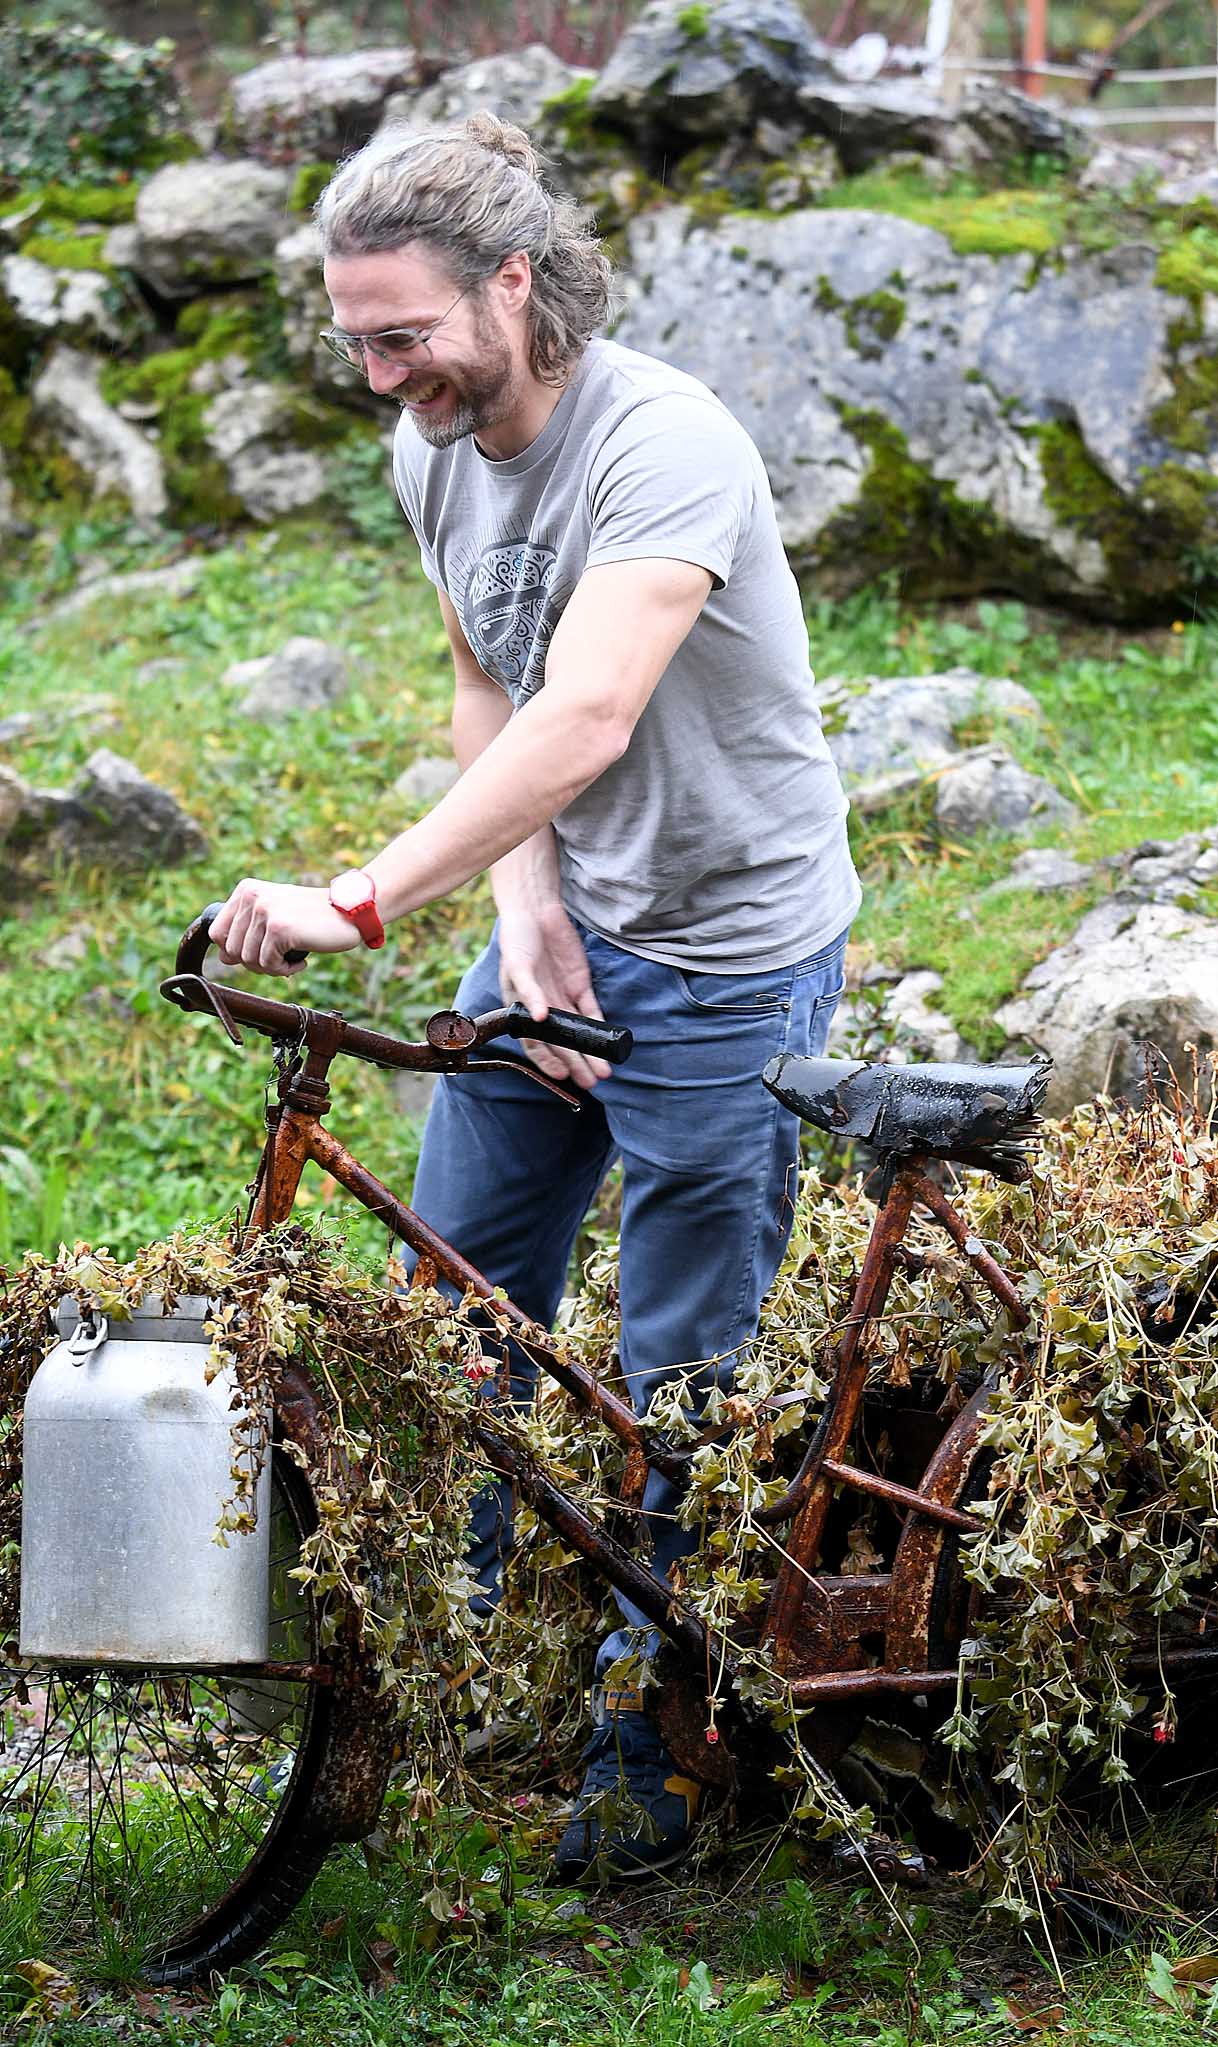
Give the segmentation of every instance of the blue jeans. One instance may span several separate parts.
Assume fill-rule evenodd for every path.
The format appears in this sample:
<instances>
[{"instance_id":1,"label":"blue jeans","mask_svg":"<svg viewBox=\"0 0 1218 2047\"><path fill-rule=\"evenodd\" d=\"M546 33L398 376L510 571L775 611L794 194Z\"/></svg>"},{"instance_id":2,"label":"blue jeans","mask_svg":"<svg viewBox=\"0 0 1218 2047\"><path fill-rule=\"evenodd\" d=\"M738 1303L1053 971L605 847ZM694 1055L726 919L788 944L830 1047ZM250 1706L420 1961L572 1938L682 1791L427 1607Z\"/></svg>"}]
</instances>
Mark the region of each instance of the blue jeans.
<instances>
[{"instance_id":1,"label":"blue jeans","mask_svg":"<svg viewBox=\"0 0 1218 2047\"><path fill-rule=\"evenodd\" d=\"M584 1096L578 1115L522 1075L493 1070L440 1078L426 1124L413 1199L415 1209L539 1324L552 1325L580 1224L609 1165L620 1156L623 1168L620 1274L621 1368L639 1414L674 1368L702 1364L690 1382L696 1408L715 1385L730 1389L734 1355L756 1332L761 1302L775 1275L789 1235L796 1189L799 1123L761 1084L761 1068L780 1051L821 1053L842 985L846 934L795 965L741 976L687 972L632 955L581 928L596 993L606 1017L635 1033L632 1058ZM511 1487L489 1486L476 1501L470 1559L488 1604L497 1598L500 1565L511 1541ZM652 1471L643 1497L655 1568L662 1576L694 1540L674 1520L678 1496L671 1482ZM497 934L463 979L454 1006L473 1016L501 1003ZM510 1353L513 1399L530 1399L537 1370L514 1345Z\"/></svg>"}]
</instances>

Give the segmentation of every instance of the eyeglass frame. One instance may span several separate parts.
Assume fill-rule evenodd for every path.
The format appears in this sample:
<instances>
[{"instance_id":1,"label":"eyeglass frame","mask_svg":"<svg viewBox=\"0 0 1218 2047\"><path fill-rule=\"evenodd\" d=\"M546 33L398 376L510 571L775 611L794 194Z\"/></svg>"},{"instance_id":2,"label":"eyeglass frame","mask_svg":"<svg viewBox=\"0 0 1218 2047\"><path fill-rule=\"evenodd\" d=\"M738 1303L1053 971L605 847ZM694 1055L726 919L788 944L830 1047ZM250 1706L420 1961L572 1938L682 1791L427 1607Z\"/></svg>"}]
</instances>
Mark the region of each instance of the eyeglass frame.
<instances>
[{"instance_id":1,"label":"eyeglass frame","mask_svg":"<svg viewBox=\"0 0 1218 2047\"><path fill-rule=\"evenodd\" d=\"M361 374L367 376L367 357L369 353L392 368L408 368L409 364L375 346L376 341L404 336L403 353L411 353L419 347L426 347L429 351L426 359L430 362L430 342L435 333L455 308L476 286L471 285L461 292L444 313L428 327L374 330L371 334L354 334L333 325L320 333L318 338L339 361ZM354 362L341 343L354 343L360 348L360 361Z\"/></svg>"}]
</instances>

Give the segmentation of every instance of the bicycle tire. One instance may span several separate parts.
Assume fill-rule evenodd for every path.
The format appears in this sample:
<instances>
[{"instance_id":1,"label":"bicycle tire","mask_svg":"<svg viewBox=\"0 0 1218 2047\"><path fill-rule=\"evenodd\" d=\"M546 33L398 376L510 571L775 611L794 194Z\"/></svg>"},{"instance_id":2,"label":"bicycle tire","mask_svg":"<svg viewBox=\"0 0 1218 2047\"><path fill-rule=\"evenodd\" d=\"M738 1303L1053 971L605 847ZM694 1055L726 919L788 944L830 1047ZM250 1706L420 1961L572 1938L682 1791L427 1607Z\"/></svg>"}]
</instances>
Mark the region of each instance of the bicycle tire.
<instances>
[{"instance_id":1,"label":"bicycle tire","mask_svg":"<svg viewBox=\"0 0 1218 2047\"><path fill-rule=\"evenodd\" d=\"M253 1955L302 1897L324 1861L335 1835L311 1822L331 1761L336 1687L307 1679L77 1665L57 1666L0 1667L0 1857L21 1875L2 1944L30 1953L106 1958L107 1971L137 1975L158 1986L178 1988ZM308 1481L291 1458L276 1448L272 1465L272 1659L325 1668L319 1602L288 1576L316 1517Z\"/></svg>"}]
</instances>

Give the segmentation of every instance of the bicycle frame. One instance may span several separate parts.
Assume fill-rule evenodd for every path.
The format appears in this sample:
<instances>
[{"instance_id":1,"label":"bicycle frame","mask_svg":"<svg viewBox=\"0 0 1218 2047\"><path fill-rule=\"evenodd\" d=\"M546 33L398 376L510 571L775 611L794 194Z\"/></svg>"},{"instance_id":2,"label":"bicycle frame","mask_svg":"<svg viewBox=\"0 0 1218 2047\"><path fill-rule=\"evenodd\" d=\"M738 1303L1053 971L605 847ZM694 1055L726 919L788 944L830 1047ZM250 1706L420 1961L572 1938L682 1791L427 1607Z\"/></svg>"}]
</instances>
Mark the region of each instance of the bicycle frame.
<instances>
[{"instance_id":1,"label":"bicycle frame","mask_svg":"<svg viewBox=\"0 0 1218 2047\"><path fill-rule=\"evenodd\" d=\"M957 1671L930 1668L929 1613L935 1572L946 1534L972 1532L980 1524L955 1503L976 1451L988 1395L984 1387L952 1423L915 1489L845 1460L862 1404L868 1366L865 1331L882 1313L915 1205L921 1205L941 1224L1016 1331L1029 1321L1016 1288L958 1215L919 1155L889 1162L881 1201L850 1306L832 1342L832 1383L821 1415L791 1486L758 1517L788 1531L761 1632L794 1703L862 1698L879 1692L920 1694L957 1684ZM444 1072L463 1071L503 1027L503 1012L477 1020L442 1011L428 1022L426 1043L411 1044L349 1025L343 1017L226 989L181 970L161 991L181 1007L215 1012L238 1043L234 1018L275 1039L280 1055L279 1100L268 1108L268 1132L253 1193L250 1227L263 1230L289 1218L305 1164L317 1164L417 1254L415 1285L443 1280L478 1301L503 1335L525 1343L541 1369L615 1432L628 1452L622 1499L637 1512L649 1465L678 1478L689 1457L637 1418L630 1406L564 1350L325 1129L330 1064L344 1050L383 1066ZM689 1670L708 1672L707 1632L669 1587L558 1487L527 1453L497 1430L493 1415L471 1422L471 1441L569 1545L667 1637ZM839 1487L880 1498L905 1519L891 1573L835 1578L816 1569L829 1507ZM860 1667L859 1637L883 1637L883 1662ZM201 967L201 952L187 934L178 966Z\"/></svg>"}]
</instances>

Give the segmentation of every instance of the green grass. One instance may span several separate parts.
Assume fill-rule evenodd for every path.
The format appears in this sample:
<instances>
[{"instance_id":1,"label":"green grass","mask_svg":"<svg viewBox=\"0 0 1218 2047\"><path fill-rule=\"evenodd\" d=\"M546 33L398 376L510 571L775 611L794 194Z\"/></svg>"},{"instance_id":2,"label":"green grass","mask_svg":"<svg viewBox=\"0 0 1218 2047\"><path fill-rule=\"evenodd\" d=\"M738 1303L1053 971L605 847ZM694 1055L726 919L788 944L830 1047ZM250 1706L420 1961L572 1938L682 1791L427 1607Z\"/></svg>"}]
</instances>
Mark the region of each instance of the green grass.
<instances>
[{"instance_id":1,"label":"green grass","mask_svg":"<svg viewBox=\"0 0 1218 2047\"><path fill-rule=\"evenodd\" d=\"M405 821L390 785L414 754L447 746L448 665L439 615L404 534L373 545L300 524L232 541L207 559L192 597L98 604L69 620L37 623L88 556L115 568L152 565L147 544L125 529L82 528L47 546L13 583L0 636L0 704L47 714L45 729L10 749L11 765L36 785L69 786L96 744L127 754L206 824L213 851L199 866L146 877L75 871L44 891L15 891L0 936L0 1234L13 1254L75 1234L126 1251L190 1216L230 1209L253 1171L269 1052L259 1039L236 1052L213 1024L172 1011L155 993L190 916L245 872L321 877L366 857ZM1151 1997L1168 1967L1141 1953L1068 1966L1064 1991L1021 1937L981 1926L969 1895L947 1888L915 1913L913 1941L889 1928L878 1905L788 1846L767 1870L741 1855L715 1883L659 1892L647 1902L581 1901L542 1883L548 1848L544 1816L530 1812L512 1835L469 1834L452 1849L462 1918L435 1917L406 1848L388 1845L371 1869L353 1849L336 1861L266 1958L212 1995L131 2001L131 1955L120 1942L92 1963L83 2014L53 2019L35 2002L21 2035L36 2047L98 2047L116 2037L274 2047L418 2042L693 2047L796 2041L815 2047L893 2047L952 2040L962 2047L1018 2038L1004 2004L1061 2008L1052 2039L1156 2047L1197 2039L1206 1992L1189 2013ZM1218 625L1204 620L1134 637L1004 603L912 610L893 587L809 609L812 661L823 676L931 672L959 662L1025 683L1044 710L1043 728L1020 720L1002 735L1022 759L1076 798L1081 820L1055 840L1083 859L1216 821ZM924 799L855 825L867 901L855 936L884 960L943 972L945 1005L979 1047L994 1042L993 1009L1076 918L1087 897L984 896L1020 848L1004 840L965 849L941 843ZM490 915L484 886L399 925L383 953L316 961L297 988L303 998L407 1035L450 997ZM270 651L295 632L339 639L353 664L353 691L333 712L271 727L241 719L220 680L229 662ZM337 1075L332 1125L388 1181L408 1185L418 1131L395 1107L390 1079L361 1066ZM12 1967L38 1926L35 1897L8 1893L0 2033L32 1993ZM71 708L99 695L113 701L104 729ZM48 951L74 933L79 957L48 967Z\"/></svg>"},{"instance_id":2,"label":"green grass","mask_svg":"<svg viewBox=\"0 0 1218 2047\"><path fill-rule=\"evenodd\" d=\"M18 890L0 932L0 988L7 1022L0 1054L0 1255L78 1235L126 1253L187 1217L222 1212L241 1200L255 1161L269 1051L257 1038L238 1053L215 1025L170 1009L156 994L185 923L244 874L320 878L370 855L408 820L390 786L416 753L447 750L448 664L440 617L406 538L376 546L297 526L235 540L204 561L199 587L190 599L135 598L32 629L46 595L68 585L80 552L131 567L154 559L131 534L87 529L53 547L14 586L0 636L0 702L46 714L46 729L8 751L8 763L37 786L69 787L99 744L129 756L205 824L213 850L202 864L147 876L78 871L44 892ZM1218 626L1202 621L1139 637L1033 616L1015 602L914 612L890 589L810 611L813 664L825 676L930 672L960 662L1025 683L1045 710L1042 730L1021 722L1003 736L1026 765L1046 774L1081 806L1077 830L1049 835L1083 860L1218 820ZM885 961L945 974L944 1006L978 1048L994 1049L993 1010L1076 919L1086 897L984 896L1019 849L1006 840L958 848L936 838L926 798L854 827L867 898L855 935ZM318 960L295 986L302 997L407 1036L450 998L491 914L484 884L398 925L383 953ZM269 651L296 632L338 639L349 654L355 685L329 716L300 715L277 728L241 718L220 679L229 663ZM332 1125L384 1179L408 1186L418 1131L396 1108L389 1078L362 1066L337 1072ZM98 727L72 707L97 696L110 700L110 724ZM55 966L53 948L70 937L81 956ZM301 1200L317 1202L326 1190L306 1179ZM181 664L147 676L149 661Z\"/></svg>"}]
</instances>

